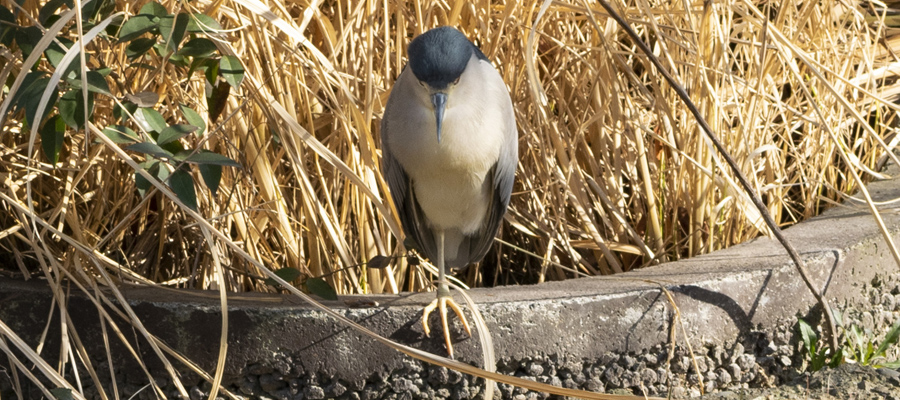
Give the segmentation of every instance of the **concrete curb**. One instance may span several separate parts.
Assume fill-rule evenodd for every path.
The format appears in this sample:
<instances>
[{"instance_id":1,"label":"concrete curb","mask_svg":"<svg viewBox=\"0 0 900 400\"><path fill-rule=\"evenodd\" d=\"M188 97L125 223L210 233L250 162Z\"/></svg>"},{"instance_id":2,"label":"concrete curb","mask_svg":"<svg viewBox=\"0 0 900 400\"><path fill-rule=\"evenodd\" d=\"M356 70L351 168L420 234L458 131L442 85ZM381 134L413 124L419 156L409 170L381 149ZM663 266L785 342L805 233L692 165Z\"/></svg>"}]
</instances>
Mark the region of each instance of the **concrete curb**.
<instances>
[{"instance_id":1,"label":"concrete curb","mask_svg":"<svg viewBox=\"0 0 900 400\"><path fill-rule=\"evenodd\" d=\"M802 359L793 356L797 346L793 332L797 316L815 319L814 302L780 245L766 238L703 256L610 277L589 278L531 286L470 290L492 332L501 372L568 387L599 391L621 389L635 393L687 395L698 391L701 377L707 390L754 385L792 377ZM481 391L480 380L416 362L340 325L326 315L289 296L242 294L229 297L229 350L225 383L231 391L252 398L472 398ZM786 231L786 235L802 254L817 284L826 289L826 297L852 322L874 329L893 324L900 309L900 275L866 206L838 207ZM150 331L208 371L214 370L218 348L220 321L217 293L131 288L125 291L129 302ZM392 296L350 296L379 302L376 308L347 308L343 302L325 302L336 310L387 337L438 354L445 354L441 337L425 338L420 323L421 308L434 298L431 293ZM42 283L0 280L0 319L32 345L36 343L50 313L51 295ZM108 364L94 306L78 294L70 298L70 310L81 338L101 372ZM112 345L119 391L128 396L148 382L121 345ZM677 328L677 346L669 353L674 313L660 285L672 293L699 364L700 375L690 365L681 328ZM454 336L458 360L479 364L478 338L466 338L457 325ZM177 393L143 339L135 339L159 384L172 394ZM877 202L900 197L900 180L871 183L868 190ZM900 218L893 204L882 214L896 241L900 239ZM502 398L546 398L542 395L500 385ZM183 380L192 385L191 398L203 396L209 385L190 373ZM55 358L59 332L51 328L45 354ZM0 394L11 389L9 379L0 374Z\"/></svg>"}]
</instances>

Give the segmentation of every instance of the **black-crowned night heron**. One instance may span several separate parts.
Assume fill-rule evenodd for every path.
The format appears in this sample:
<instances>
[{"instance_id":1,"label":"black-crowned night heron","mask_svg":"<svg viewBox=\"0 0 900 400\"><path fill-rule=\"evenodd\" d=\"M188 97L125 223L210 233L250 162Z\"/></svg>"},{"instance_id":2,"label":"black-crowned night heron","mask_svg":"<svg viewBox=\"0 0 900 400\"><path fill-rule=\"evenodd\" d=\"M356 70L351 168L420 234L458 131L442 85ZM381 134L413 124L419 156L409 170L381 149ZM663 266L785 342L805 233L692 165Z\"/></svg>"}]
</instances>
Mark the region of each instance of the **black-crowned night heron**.
<instances>
[{"instance_id":1,"label":"black-crowned night heron","mask_svg":"<svg viewBox=\"0 0 900 400\"><path fill-rule=\"evenodd\" d=\"M408 64L395 83L386 106L381 128L384 172L405 233L436 266L439 272L437 299L425 308L423 318L424 332L429 335L428 316L435 308L439 308L448 354L453 357L445 307L450 306L461 320L467 332L471 335L469 326L461 310L451 297L445 275L445 267L460 268L481 260L488 251L508 206L517 164L517 131L514 113L508 90L501 77L484 54L459 31L450 27L439 27L424 33L413 40L408 47Z\"/></svg>"}]
</instances>

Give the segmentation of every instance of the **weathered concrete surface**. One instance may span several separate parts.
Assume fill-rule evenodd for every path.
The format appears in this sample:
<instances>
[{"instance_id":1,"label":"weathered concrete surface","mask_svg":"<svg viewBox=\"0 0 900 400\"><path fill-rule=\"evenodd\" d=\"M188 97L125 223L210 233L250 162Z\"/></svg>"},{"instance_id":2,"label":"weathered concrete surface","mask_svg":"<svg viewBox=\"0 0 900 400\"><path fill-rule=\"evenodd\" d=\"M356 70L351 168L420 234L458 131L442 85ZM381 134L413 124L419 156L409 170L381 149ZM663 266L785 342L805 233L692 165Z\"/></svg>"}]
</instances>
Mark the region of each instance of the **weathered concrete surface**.
<instances>
[{"instance_id":1,"label":"weathered concrete surface","mask_svg":"<svg viewBox=\"0 0 900 400\"><path fill-rule=\"evenodd\" d=\"M687 394L699 380L679 348L670 364L666 362L673 322L673 307L660 289L665 286L672 295L695 351L700 355L706 389L731 387L762 382L767 375L785 375L801 360L791 357L797 342L790 337L797 316L809 317L815 302L779 244L763 238L723 251L611 277L596 277L524 287L506 287L468 291L479 305L493 336L501 371L565 386L598 390L646 388L647 393L663 393L674 387ZM413 392L413 398L451 397L467 399L478 392L477 383L443 370L425 367L341 325L318 310L290 296L243 294L229 296L229 349L225 383L234 391L252 396L323 398L394 397ZM894 323L900 303L900 276L872 216L862 204L838 207L787 230L786 235L803 256L812 275L834 307L845 311L846 319L876 328ZM126 298L150 331L209 371L214 370L220 332L219 300L214 292L126 288ZM380 303L376 308L347 308L343 302L323 302L371 329L393 340L444 355L441 337L425 338L420 323L421 308L434 298L432 293L363 297ZM43 283L0 280L0 319L32 344L36 343L50 313L50 296ZM83 342L103 365L106 357L94 307L83 295L72 295L69 309ZM457 325L454 330L457 359L479 364L478 339L466 338ZM871 183L869 190L877 202L900 197L900 180ZM883 216L896 241L900 241L900 218L893 204L883 209ZM133 386L147 381L139 371L127 369L128 361L117 361L117 368ZM139 347L156 376L165 376L145 342ZM117 360L129 358L121 345L112 346ZM503 398L524 393L503 387ZM58 332L50 329L50 350ZM685 343L679 327L677 345ZM196 392L204 392L195 376Z\"/></svg>"}]
</instances>

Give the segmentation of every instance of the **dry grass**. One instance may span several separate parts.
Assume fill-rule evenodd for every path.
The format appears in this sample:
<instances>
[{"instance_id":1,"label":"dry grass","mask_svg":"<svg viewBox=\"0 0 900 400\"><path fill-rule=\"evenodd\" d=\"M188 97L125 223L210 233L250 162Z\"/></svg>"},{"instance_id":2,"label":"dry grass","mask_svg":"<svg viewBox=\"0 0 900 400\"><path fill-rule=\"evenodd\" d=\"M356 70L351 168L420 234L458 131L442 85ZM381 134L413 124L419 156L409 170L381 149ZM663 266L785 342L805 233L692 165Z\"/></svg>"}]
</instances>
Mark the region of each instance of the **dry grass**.
<instances>
[{"instance_id":1,"label":"dry grass","mask_svg":"<svg viewBox=\"0 0 900 400\"><path fill-rule=\"evenodd\" d=\"M481 47L510 86L520 130L520 164L510 210L500 240L482 264L459 277L470 286L529 283L590 275L614 273L721 249L767 232L756 211L697 127L692 116L617 25L595 4L578 0L540 3L440 2L298 2L267 3L265 13L251 0L162 3L170 11L203 12L228 30L215 36L220 53L238 55L247 72L243 85L230 96L220 119L210 122L206 137L185 137L186 144L224 154L242 163L243 169L226 169L218 195L199 189L199 216L173 201L162 185L140 197L134 183L136 153L126 153L88 131L68 131L59 164L49 166L19 114L4 115L0 137L0 251L8 254L2 275L44 276L56 285L65 277L92 294L94 287L133 283L231 291L273 291L263 283L266 268L294 267L311 276L323 276L341 293L391 293L429 289L433 274L399 257L386 269L368 268L365 263L377 255L404 256L401 233L380 171L379 122L390 86L404 66L406 45L412 37L436 25L456 25ZM770 4L744 1L696 2L638 0L617 6L686 88L782 226L807 218L857 189L851 171L871 178L884 149L878 141L897 142L894 99L900 88L894 75L900 62L894 53L894 31L873 20L866 5L836 1ZM142 59L150 68L134 68L121 45L99 36L85 45L95 67L108 66L115 72L107 81L116 99L146 90L160 95L156 108L172 122L180 121L179 103L206 113L204 80L152 54ZM4 99L25 64L19 49L1 49ZM98 97L93 122L98 128L112 124L114 99ZM26 2L17 15L20 25L35 25L40 2ZM132 15L145 3L117 2L117 10ZM78 40L75 18L62 31L72 40Z\"/></svg>"},{"instance_id":2,"label":"dry grass","mask_svg":"<svg viewBox=\"0 0 900 400\"><path fill-rule=\"evenodd\" d=\"M339 293L412 291L428 288L432 275L397 258L387 270L368 268L364 263L377 255L404 255L379 168L378 121L391 84L403 66L406 42L421 31L440 24L456 25L484 49L511 87L520 127L520 167L511 212L500 239L539 256L497 245L483 264L462 277L470 285L496 285L572 278L558 263L589 275L613 273L708 252L753 238L766 230L685 109L620 29L592 4L552 2L538 19L540 4L438 3L416 7L393 3L329 4L311 10L296 2L272 5L273 15L261 15L241 2L203 4L192 11L215 16L229 31L218 36L220 51L240 56L248 73L244 85L230 97L222 118L210 124L210 135L191 143L238 159L245 169L226 169L221 192L214 198L201 189L200 213L221 233L268 267L294 267L315 276L327 276ZM622 10L688 91L754 183L778 223L789 224L808 217L855 188L847 170L870 171L882 152L874 138L892 134L893 112L876 93L896 91L892 75L883 69L896 59L878 44L886 32L865 20L865 10L835 3L767 8L743 2L697 4L637 2ZM29 146L19 115L10 115L4 125L2 165L8 196L91 251L107 256L125 281L149 280L176 287L217 288L210 249L192 218L157 192L142 198L134 188L133 169L114 153L77 132L68 132L62 159L54 168ZM179 121L178 103L206 111L203 80L152 55L141 60L155 68L130 68L122 45L99 38L86 45L93 58L118 73L110 82L114 96L149 90L161 95L157 107L170 121ZM8 228L0 242L29 275L37 272L26 260L57 257L63 268L74 268L73 246L53 235L24 236L16 230L29 220L7 208L0 216ZM225 286L230 291L267 290L260 271L219 245ZM94 122L99 128L111 123L113 101L100 98ZM21 70L21 56L7 52L7 73L14 78ZM854 156L855 166L841 162L836 154L841 147ZM800 58L807 57L826 79L815 77ZM788 38L795 51L776 40L776 30ZM120 4L121 10L133 14L142 4ZM830 139L823 126L833 127L839 142ZM798 85L810 87L812 98L804 96ZM815 102L824 114L819 118L810 103ZM863 131L860 117L875 130ZM182 3L163 4L172 12ZM771 16L765 25L760 12Z\"/></svg>"}]
</instances>

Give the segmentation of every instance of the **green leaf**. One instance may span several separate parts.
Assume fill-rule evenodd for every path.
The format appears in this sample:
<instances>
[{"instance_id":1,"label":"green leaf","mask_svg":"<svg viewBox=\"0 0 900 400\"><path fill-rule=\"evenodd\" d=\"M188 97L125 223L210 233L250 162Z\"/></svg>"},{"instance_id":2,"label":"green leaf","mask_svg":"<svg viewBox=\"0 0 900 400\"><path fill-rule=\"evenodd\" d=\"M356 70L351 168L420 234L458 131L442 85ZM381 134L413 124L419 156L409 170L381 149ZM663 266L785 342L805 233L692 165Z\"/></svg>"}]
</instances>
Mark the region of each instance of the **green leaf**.
<instances>
[{"instance_id":1,"label":"green leaf","mask_svg":"<svg viewBox=\"0 0 900 400\"><path fill-rule=\"evenodd\" d=\"M58 9L66 3L62 0L50 0L41 8L39 12L38 21L44 26L51 26L48 23L48 19L55 14Z\"/></svg>"},{"instance_id":2,"label":"green leaf","mask_svg":"<svg viewBox=\"0 0 900 400\"><path fill-rule=\"evenodd\" d=\"M215 84L219 83L219 68L220 70L219 60L211 59L202 59L202 66L205 67L205 76L207 83L211 84Z\"/></svg>"},{"instance_id":3,"label":"green leaf","mask_svg":"<svg viewBox=\"0 0 900 400\"><path fill-rule=\"evenodd\" d=\"M803 342L807 351L811 356L815 356L816 352L815 348L818 338L815 332L811 326L806 322L802 319L798 319L798 329Z\"/></svg>"},{"instance_id":4,"label":"green leaf","mask_svg":"<svg viewBox=\"0 0 900 400\"><path fill-rule=\"evenodd\" d=\"M178 169L173 173L169 179L169 186L181 201L190 208L196 211L197 209L197 200L193 178L188 172L183 169Z\"/></svg>"},{"instance_id":5,"label":"green leaf","mask_svg":"<svg viewBox=\"0 0 900 400\"><path fill-rule=\"evenodd\" d=\"M103 129L103 133L114 142L120 144L130 144L140 142L140 136L128 127L121 125L112 125L114 126L109 126Z\"/></svg>"},{"instance_id":6,"label":"green leaf","mask_svg":"<svg viewBox=\"0 0 900 400\"><path fill-rule=\"evenodd\" d=\"M163 130L168 127L168 125L160 113L151 108L139 108L134 114L136 121L144 131L160 133Z\"/></svg>"},{"instance_id":7,"label":"green leaf","mask_svg":"<svg viewBox=\"0 0 900 400\"><path fill-rule=\"evenodd\" d=\"M156 2L150 2L141 7L138 14L142 14L151 15L157 17L163 17L167 15L167 11L165 7L160 4Z\"/></svg>"},{"instance_id":8,"label":"green leaf","mask_svg":"<svg viewBox=\"0 0 900 400\"><path fill-rule=\"evenodd\" d=\"M328 300L339 300L336 292L324 279L318 278L310 278L306 280L306 286L310 293L317 295L322 298Z\"/></svg>"},{"instance_id":9,"label":"green leaf","mask_svg":"<svg viewBox=\"0 0 900 400\"><path fill-rule=\"evenodd\" d=\"M884 356L888 348L892 345L898 342L898 339L900 339L900 322L898 322L890 329L886 335L884 340L879 346L875 353L876 356Z\"/></svg>"},{"instance_id":10,"label":"green leaf","mask_svg":"<svg viewBox=\"0 0 900 400\"><path fill-rule=\"evenodd\" d=\"M207 85L208 93L207 91L208 114L209 121L215 122L224 110L231 89L231 85L221 79L216 86Z\"/></svg>"},{"instance_id":11,"label":"green leaf","mask_svg":"<svg viewBox=\"0 0 900 400\"><path fill-rule=\"evenodd\" d=\"M87 71L86 74L89 92L102 94L111 96L107 82L103 75L96 71ZM67 78L67 82L71 84L76 89L81 89L82 87L81 77L79 73L78 75L72 78Z\"/></svg>"},{"instance_id":12,"label":"green leaf","mask_svg":"<svg viewBox=\"0 0 900 400\"><path fill-rule=\"evenodd\" d=\"M125 95L126 100L132 103L138 107L153 107L159 100L159 95L154 92L147 91L137 92L139 93L129 94L131 93ZM132 113L137 110L136 109Z\"/></svg>"},{"instance_id":13,"label":"green leaf","mask_svg":"<svg viewBox=\"0 0 900 400\"><path fill-rule=\"evenodd\" d=\"M900 361L891 361L893 362L888 362L880 363L881 367L893 369L895 370L900 369Z\"/></svg>"},{"instance_id":14,"label":"green leaf","mask_svg":"<svg viewBox=\"0 0 900 400\"><path fill-rule=\"evenodd\" d=\"M35 46L42 37L42 32L37 26L31 26L27 27L18 27L15 32L15 41L22 53L22 60L26 59L29 57Z\"/></svg>"},{"instance_id":15,"label":"green leaf","mask_svg":"<svg viewBox=\"0 0 900 400\"><path fill-rule=\"evenodd\" d=\"M175 66L183 68L185 68L189 66L188 58L185 56L174 54L169 57L169 62Z\"/></svg>"},{"instance_id":16,"label":"green leaf","mask_svg":"<svg viewBox=\"0 0 900 400\"><path fill-rule=\"evenodd\" d=\"M126 55L129 59L133 59L139 57L143 55L151 49L157 42L156 38L137 38L132 41L126 48Z\"/></svg>"},{"instance_id":17,"label":"green leaf","mask_svg":"<svg viewBox=\"0 0 900 400\"><path fill-rule=\"evenodd\" d=\"M145 14L141 14L132 17L125 22L119 32L118 39L121 42L125 42L133 40L146 33L160 26L160 23L157 22L157 18L152 15Z\"/></svg>"},{"instance_id":18,"label":"green leaf","mask_svg":"<svg viewBox=\"0 0 900 400\"><path fill-rule=\"evenodd\" d=\"M198 168L206 186L209 188L213 197L215 197L221 181L222 171L222 166L210 164L199 164Z\"/></svg>"},{"instance_id":19,"label":"green leaf","mask_svg":"<svg viewBox=\"0 0 900 400\"><path fill-rule=\"evenodd\" d=\"M160 18L159 23L159 30L169 50L174 51L178 49L185 36L188 23L190 16L185 13L179 13L177 16L171 16L171 15Z\"/></svg>"},{"instance_id":20,"label":"green leaf","mask_svg":"<svg viewBox=\"0 0 900 400\"><path fill-rule=\"evenodd\" d=\"M829 361L828 366L831 368L835 368L840 365L844 362L843 348L841 346L835 353L832 357L830 363Z\"/></svg>"},{"instance_id":21,"label":"green leaf","mask_svg":"<svg viewBox=\"0 0 900 400\"><path fill-rule=\"evenodd\" d=\"M240 85L244 77L244 69L239 59L233 56L223 56L219 63L219 71L222 77L233 87L238 88Z\"/></svg>"},{"instance_id":22,"label":"green leaf","mask_svg":"<svg viewBox=\"0 0 900 400\"><path fill-rule=\"evenodd\" d=\"M152 176L164 182L169 178L169 170L164 164L157 160L149 160L139 165ZM140 195L144 196L148 190L153 186L142 174L135 172L135 183Z\"/></svg>"},{"instance_id":23,"label":"green leaf","mask_svg":"<svg viewBox=\"0 0 900 400\"><path fill-rule=\"evenodd\" d=\"M194 38L185 43L180 50L176 51L176 55L196 57L201 57L205 58L208 57L218 50L213 42L206 38Z\"/></svg>"},{"instance_id":24,"label":"green leaf","mask_svg":"<svg viewBox=\"0 0 900 400\"><path fill-rule=\"evenodd\" d=\"M148 180L141 174L135 171L135 185L141 197L145 196L147 191L152 186ZM145 164L139 164L143 166Z\"/></svg>"},{"instance_id":25,"label":"green leaf","mask_svg":"<svg viewBox=\"0 0 900 400\"><path fill-rule=\"evenodd\" d=\"M195 133L197 137L202 137L206 130L206 123L202 116L191 108L184 105L180 105L180 108L184 117L188 123L199 128Z\"/></svg>"},{"instance_id":26,"label":"green leaf","mask_svg":"<svg viewBox=\"0 0 900 400\"><path fill-rule=\"evenodd\" d=\"M871 361L873 359L874 347L871 341L868 341L864 347L864 349L861 363L864 365L868 365Z\"/></svg>"},{"instance_id":27,"label":"green leaf","mask_svg":"<svg viewBox=\"0 0 900 400\"><path fill-rule=\"evenodd\" d=\"M54 388L50 390L51 394L58 400L74 400L73 394L71 389L65 388ZM97 1L99 0L94 0Z\"/></svg>"},{"instance_id":28,"label":"green leaf","mask_svg":"<svg viewBox=\"0 0 900 400\"><path fill-rule=\"evenodd\" d=\"M0 5L0 42L7 47L11 46L16 34L18 24L14 15L9 9L2 5Z\"/></svg>"},{"instance_id":29,"label":"green leaf","mask_svg":"<svg viewBox=\"0 0 900 400\"><path fill-rule=\"evenodd\" d=\"M41 139L42 149L50 164L55 166L59 159L59 154L63 147L65 130L65 124L59 116L55 115L46 121L39 132Z\"/></svg>"},{"instance_id":30,"label":"green leaf","mask_svg":"<svg viewBox=\"0 0 900 400\"><path fill-rule=\"evenodd\" d=\"M165 128L161 131L157 140L157 144L161 146L171 142L173 142L199 129L195 126L183 124L185 125L175 125L169 126Z\"/></svg>"},{"instance_id":31,"label":"green leaf","mask_svg":"<svg viewBox=\"0 0 900 400\"><path fill-rule=\"evenodd\" d=\"M75 42L63 37L59 37L54 41L49 44L44 53L47 59L54 68L58 67L59 63L65 55L67 50L63 49L60 44L64 45L67 49L71 49ZM70 66L69 71L74 70L72 66L79 68L74 61Z\"/></svg>"},{"instance_id":32,"label":"green leaf","mask_svg":"<svg viewBox=\"0 0 900 400\"><path fill-rule=\"evenodd\" d=\"M196 13L192 14L186 30L192 33L210 33L222 31L221 25L214 19L204 14Z\"/></svg>"},{"instance_id":33,"label":"green leaf","mask_svg":"<svg viewBox=\"0 0 900 400\"><path fill-rule=\"evenodd\" d=\"M289 283L295 280L300 277L301 273L298 269L294 268L286 267L288 268L281 268L273 271L273 273L282 279ZM280 285L275 279L271 278L267 278L264 282L269 285L278 287Z\"/></svg>"},{"instance_id":34,"label":"green leaf","mask_svg":"<svg viewBox=\"0 0 900 400\"><path fill-rule=\"evenodd\" d=\"M166 158L170 159L173 158L173 154L163 149L155 143L149 142L140 142L127 146L126 149L129 150L149 155L159 158Z\"/></svg>"},{"instance_id":35,"label":"green leaf","mask_svg":"<svg viewBox=\"0 0 900 400\"><path fill-rule=\"evenodd\" d=\"M82 91L77 89L71 89L64 94L60 99L58 104L59 114L67 125L75 129L79 129L84 126L85 120L85 114L84 99ZM93 95L88 94L88 108L87 106L88 119L92 115L94 102Z\"/></svg>"},{"instance_id":36,"label":"green leaf","mask_svg":"<svg viewBox=\"0 0 900 400\"><path fill-rule=\"evenodd\" d=\"M207 165L213 165L226 166L240 168L241 165L228 157L208 150L204 149L192 154L183 160L186 162L194 164Z\"/></svg>"},{"instance_id":37,"label":"green leaf","mask_svg":"<svg viewBox=\"0 0 900 400\"><path fill-rule=\"evenodd\" d=\"M52 91L47 106L45 106L43 115L36 117L37 109L40 104L41 97L48 84L50 84L50 78L43 75L43 73L35 71L28 73L24 79L22 84L13 99L11 104L15 104L16 110L25 110L26 121L29 125L42 121L53 107L56 102L58 94L56 90Z\"/></svg>"},{"instance_id":38,"label":"green leaf","mask_svg":"<svg viewBox=\"0 0 900 400\"><path fill-rule=\"evenodd\" d=\"M379 269L383 269L390 266L391 258L380 255L376 255L370 259L366 264L367 268Z\"/></svg>"},{"instance_id":39,"label":"green leaf","mask_svg":"<svg viewBox=\"0 0 900 400\"><path fill-rule=\"evenodd\" d=\"M114 9L116 2L115 0L96 0L88 2L82 2L82 14L85 21L92 21L104 19L111 14ZM87 27L89 23L85 23L85 30L90 29ZM67 4L71 1L67 0Z\"/></svg>"}]
</instances>

